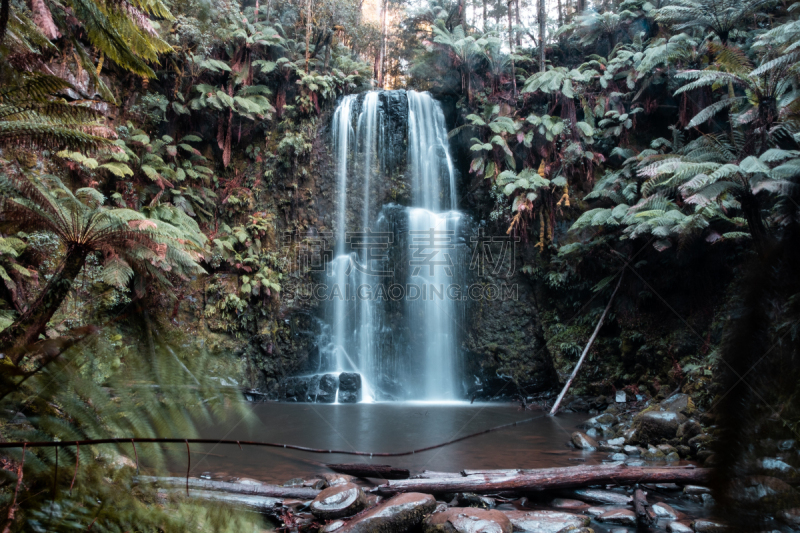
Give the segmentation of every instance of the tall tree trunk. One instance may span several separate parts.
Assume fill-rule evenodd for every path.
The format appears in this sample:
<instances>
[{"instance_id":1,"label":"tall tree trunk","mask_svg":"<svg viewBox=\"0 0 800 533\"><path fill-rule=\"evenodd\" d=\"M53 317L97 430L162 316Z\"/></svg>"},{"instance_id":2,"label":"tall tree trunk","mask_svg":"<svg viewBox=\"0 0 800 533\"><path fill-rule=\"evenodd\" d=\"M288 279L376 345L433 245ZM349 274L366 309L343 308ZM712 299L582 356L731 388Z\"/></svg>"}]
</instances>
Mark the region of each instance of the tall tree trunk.
<instances>
[{"instance_id":1,"label":"tall tree trunk","mask_svg":"<svg viewBox=\"0 0 800 533\"><path fill-rule=\"evenodd\" d=\"M757 198L749 191L738 196L744 217L747 222L755 250L762 257L765 252L767 241L769 237L762 218L760 206Z\"/></svg>"},{"instance_id":2,"label":"tall tree trunk","mask_svg":"<svg viewBox=\"0 0 800 533\"><path fill-rule=\"evenodd\" d=\"M88 249L74 245L69 245L65 259L54 274L39 296L19 318L7 328L0 333L0 350L7 350L13 348L19 349L19 353L12 355L11 360L17 364L24 355L24 348L35 342L44 331L47 324L69 294L73 283L83 267L88 253Z\"/></svg>"},{"instance_id":3,"label":"tall tree trunk","mask_svg":"<svg viewBox=\"0 0 800 533\"><path fill-rule=\"evenodd\" d=\"M487 30L487 4L488 0L483 0L482 6L483 10L482 15L482 28L485 33Z\"/></svg>"},{"instance_id":4,"label":"tall tree trunk","mask_svg":"<svg viewBox=\"0 0 800 533\"><path fill-rule=\"evenodd\" d=\"M10 15L10 0L3 0L0 3L0 45L2 45L7 30L8 22Z\"/></svg>"},{"instance_id":5,"label":"tall tree trunk","mask_svg":"<svg viewBox=\"0 0 800 533\"><path fill-rule=\"evenodd\" d=\"M306 0L306 25L305 48L306 46L305 55L305 72L308 73L309 71L310 49L310 39L312 28L311 14L312 0Z\"/></svg>"},{"instance_id":6,"label":"tall tree trunk","mask_svg":"<svg viewBox=\"0 0 800 533\"><path fill-rule=\"evenodd\" d=\"M515 21L518 28L522 27L520 12L520 0L514 0L515 10ZM519 47L521 46L521 36L518 30L516 34L516 46Z\"/></svg>"},{"instance_id":7,"label":"tall tree trunk","mask_svg":"<svg viewBox=\"0 0 800 533\"><path fill-rule=\"evenodd\" d=\"M260 5L259 0L256 0L256 1L254 9L254 22L253 22L255 25L258 21L259 11Z\"/></svg>"},{"instance_id":8,"label":"tall tree trunk","mask_svg":"<svg viewBox=\"0 0 800 533\"><path fill-rule=\"evenodd\" d=\"M466 34L468 29L467 20L467 15L466 10L467 12L466 0L459 0L459 9L460 13L459 14L462 28Z\"/></svg>"},{"instance_id":9,"label":"tall tree trunk","mask_svg":"<svg viewBox=\"0 0 800 533\"><path fill-rule=\"evenodd\" d=\"M512 20L512 4L513 0L508 0L507 6L508 14L508 18L509 44L511 56L511 66L512 88L512 94L516 99L517 91L516 84L515 63L513 57L515 51L514 44L514 34Z\"/></svg>"},{"instance_id":10,"label":"tall tree trunk","mask_svg":"<svg viewBox=\"0 0 800 533\"><path fill-rule=\"evenodd\" d=\"M540 72L544 72L546 70L545 65L545 45L546 17L545 0L538 0L538 14L539 36L539 41L540 55L539 62Z\"/></svg>"},{"instance_id":11,"label":"tall tree trunk","mask_svg":"<svg viewBox=\"0 0 800 533\"><path fill-rule=\"evenodd\" d=\"M153 329L151 320L148 312L146 308L142 312L142 317L144 322L146 335L146 342L149 356L153 362L156 356L155 351L155 346Z\"/></svg>"},{"instance_id":12,"label":"tall tree trunk","mask_svg":"<svg viewBox=\"0 0 800 533\"><path fill-rule=\"evenodd\" d=\"M267 7L265 17L265 22L268 23L269 21L271 4L271 0L268 0L267 5Z\"/></svg>"},{"instance_id":13,"label":"tall tree trunk","mask_svg":"<svg viewBox=\"0 0 800 533\"><path fill-rule=\"evenodd\" d=\"M562 4L562 0L558 0L557 6L558 12L558 21L559 27L563 25L564 21Z\"/></svg>"},{"instance_id":14,"label":"tall tree trunk","mask_svg":"<svg viewBox=\"0 0 800 533\"><path fill-rule=\"evenodd\" d=\"M381 25L381 44L378 78L378 87L382 89L384 85L386 52L387 46L387 23L386 23L388 7L388 1L384 0L382 4L382 11L381 16L382 20Z\"/></svg>"}]
</instances>

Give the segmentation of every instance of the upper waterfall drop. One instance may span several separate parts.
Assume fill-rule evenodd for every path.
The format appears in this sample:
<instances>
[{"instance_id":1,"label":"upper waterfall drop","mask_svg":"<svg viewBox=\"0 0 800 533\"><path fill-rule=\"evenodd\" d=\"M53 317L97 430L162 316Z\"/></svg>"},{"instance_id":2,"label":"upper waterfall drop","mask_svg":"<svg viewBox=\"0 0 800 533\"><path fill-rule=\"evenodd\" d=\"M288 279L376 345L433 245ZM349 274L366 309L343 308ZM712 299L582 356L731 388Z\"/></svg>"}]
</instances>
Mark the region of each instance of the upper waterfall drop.
<instances>
[{"instance_id":1,"label":"upper waterfall drop","mask_svg":"<svg viewBox=\"0 0 800 533\"><path fill-rule=\"evenodd\" d=\"M364 385L364 400L403 399L443 401L463 398L459 319L463 319L463 303L453 296L464 279L463 238L459 241L461 214L457 212L456 173L449 149L443 109L429 93L401 91L377 91L343 97L336 110L332 122L337 183L337 201L335 258L329 264L327 283L330 287L326 309L327 336L321 344L322 371L355 371L361 374ZM407 191L407 208L387 202L392 186Z\"/></svg>"}]
</instances>

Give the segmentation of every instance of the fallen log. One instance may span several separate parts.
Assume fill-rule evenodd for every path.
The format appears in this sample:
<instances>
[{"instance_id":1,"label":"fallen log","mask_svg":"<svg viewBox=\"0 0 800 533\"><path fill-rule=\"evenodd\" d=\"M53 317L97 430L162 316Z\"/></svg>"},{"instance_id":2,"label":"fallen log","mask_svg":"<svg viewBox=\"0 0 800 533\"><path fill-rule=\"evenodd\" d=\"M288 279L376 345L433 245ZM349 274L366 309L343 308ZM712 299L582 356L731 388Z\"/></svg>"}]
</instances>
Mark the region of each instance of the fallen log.
<instances>
[{"instance_id":1,"label":"fallen log","mask_svg":"<svg viewBox=\"0 0 800 533\"><path fill-rule=\"evenodd\" d=\"M288 498L308 500L313 499L319 494L319 490L303 487L286 487L266 484L262 485L255 484L233 483L193 478L187 478L180 477L170 477L136 476L138 481L144 483L152 483L162 487L188 487L188 489L217 491L234 494L251 495L284 499Z\"/></svg>"},{"instance_id":2,"label":"fallen log","mask_svg":"<svg viewBox=\"0 0 800 533\"><path fill-rule=\"evenodd\" d=\"M452 477L459 478L464 477L465 474L457 472L443 472L426 470L421 473L410 477L417 479L428 479L447 478Z\"/></svg>"},{"instance_id":3,"label":"fallen log","mask_svg":"<svg viewBox=\"0 0 800 533\"><path fill-rule=\"evenodd\" d=\"M395 468L390 465L376 465L364 463L346 463L344 464L327 464L326 466L335 472L365 478L382 478L388 480L397 480L408 479L411 472L407 469Z\"/></svg>"},{"instance_id":4,"label":"fallen log","mask_svg":"<svg viewBox=\"0 0 800 533\"><path fill-rule=\"evenodd\" d=\"M447 477L432 479L411 479L391 481L377 487L372 491L385 495L407 492L436 493L470 492L479 493L508 492L526 492L559 489L576 488L600 484L629 485L639 483L703 483L709 478L710 470L698 468L669 468L629 467L617 462L609 465L568 467L531 470L507 475L479 474L461 477Z\"/></svg>"},{"instance_id":5,"label":"fallen log","mask_svg":"<svg viewBox=\"0 0 800 533\"><path fill-rule=\"evenodd\" d=\"M195 499L202 500L214 503L225 503L239 509L260 512L270 512L282 504L283 499L263 496L259 496L246 494L233 494L215 491L195 490L190 490L189 497ZM181 496L186 495L182 487L175 492Z\"/></svg>"},{"instance_id":6,"label":"fallen log","mask_svg":"<svg viewBox=\"0 0 800 533\"><path fill-rule=\"evenodd\" d=\"M592 334L578 361L565 385L556 400L552 408L548 414L553 417L558 411L560 404L578 373L584 360L597 336L610 309L616 294L621 284L624 274L624 269L620 276L616 286L612 293L607 305L599 319L595 329Z\"/></svg>"},{"instance_id":7,"label":"fallen log","mask_svg":"<svg viewBox=\"0 0 800 533\"><path fill-rule=\"evenodd\" d=\"M640 489L636 489L633 498L634 510L636 514L638 523L640 527L645 528L655 523L656 519L656 515L649 505L646 498L646 493Z\"/></svg>"}]
</instances>

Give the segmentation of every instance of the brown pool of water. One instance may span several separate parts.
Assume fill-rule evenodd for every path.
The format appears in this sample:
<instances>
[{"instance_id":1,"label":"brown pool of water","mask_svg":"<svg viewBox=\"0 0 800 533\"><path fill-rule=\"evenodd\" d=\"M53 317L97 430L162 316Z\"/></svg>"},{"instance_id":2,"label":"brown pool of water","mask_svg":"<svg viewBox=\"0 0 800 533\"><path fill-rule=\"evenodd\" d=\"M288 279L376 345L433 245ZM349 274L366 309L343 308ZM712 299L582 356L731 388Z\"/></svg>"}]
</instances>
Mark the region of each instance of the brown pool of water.
<instances>
[{"instance_id":1,"label":"brown pool of water","mask_svg":"<svg viewBox=\"0 0 800 533\"><path fill-rule=\"evenodd\" d=\"M205 474L217 479L232 477L248 477L271 483L283 483L294 478L306 478L329 471L323 463L354 463L385 464L408 469L414 474L426 470L456 472L466 469L540 468L601 463L609 454L585 452L568 447L571 433L590 416L584 413L563 413L551 418L542 410L521 409L518 405L494 403L488 404L432 404L411 402L338 405L312 404L252 403L253 420L232 419L202 429L202 436L208 438L275 442L316 448L378 452L398 452L422 448L500 425L538 417L530 422L468 439L442 448L400 457L369 457L340 454L317 454L286 449L245 447L241 450L235 445L193 445L190 476L197 477ZM172 468L174 475L186 476L185 468L176 463Z\"/></svg>"}]
</instances>

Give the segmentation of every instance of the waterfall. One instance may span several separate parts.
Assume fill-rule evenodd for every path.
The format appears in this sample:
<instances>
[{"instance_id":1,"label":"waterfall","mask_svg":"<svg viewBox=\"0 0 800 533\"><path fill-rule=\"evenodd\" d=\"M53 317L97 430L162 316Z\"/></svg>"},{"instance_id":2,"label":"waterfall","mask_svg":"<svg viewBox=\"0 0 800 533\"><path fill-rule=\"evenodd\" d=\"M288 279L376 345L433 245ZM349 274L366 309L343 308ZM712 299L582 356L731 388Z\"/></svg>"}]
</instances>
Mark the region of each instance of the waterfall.
<instances>
[{"instance_id":1,"label":"waterfall","mask_svg":"<svg viewBox=\"0 0 800 533\"><path fill-rule=\"evenodd\" d=\"M327 282L330 287L326 312L328 338L320 350L327 354L324 371L359 371L364 385L364 400L394 399L449 400L463 398L459 322L462 305L457 296L463 279L463 238L459 238L461 215L456 210L456 175L449 151L444 114L439 104L428 94L411 91L372 91L363 95L343 97L335 112L332 124L337 182L337 201L335 258L329 264ZM410 206L372 204L400 180L410 192Z\"/></svg>"}]
</instances>

